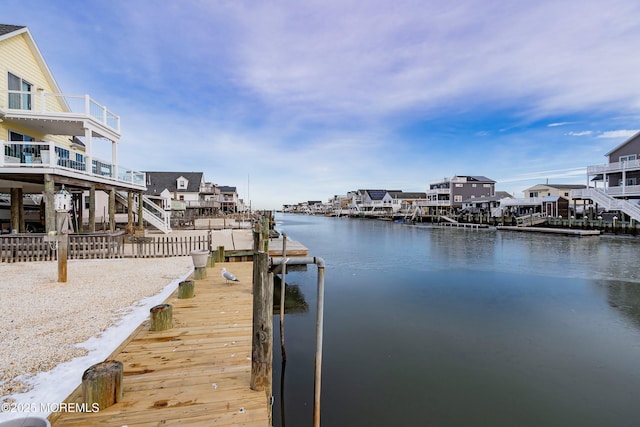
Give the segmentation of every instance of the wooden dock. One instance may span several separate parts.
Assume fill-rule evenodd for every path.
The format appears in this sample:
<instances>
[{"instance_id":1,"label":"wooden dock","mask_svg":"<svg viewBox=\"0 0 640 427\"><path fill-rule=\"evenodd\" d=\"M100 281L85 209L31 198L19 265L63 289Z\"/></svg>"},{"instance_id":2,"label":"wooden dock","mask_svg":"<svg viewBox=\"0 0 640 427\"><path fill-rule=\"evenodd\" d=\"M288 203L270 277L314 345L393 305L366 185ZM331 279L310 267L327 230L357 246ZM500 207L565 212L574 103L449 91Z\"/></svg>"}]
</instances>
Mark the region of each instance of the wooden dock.
<instances>
[{"instance_id":1,"label":"wooden dock","mask_svg":"<svg viewBox=\"0 0 640 427\"><path fill-rule=\"evenodd\" d=\"M207 268L207 278L195 282L195 298L178 299L176 291L165 302L173 306L174 328L160 332L149 332L149 321L144 322L109 358L120 361L124 364L123 400L104 410L94 413L66 412L52 414L49 418L53 426L84 426L88 425L129 426L185 425L194 426L257 426L264 427L269 425L268 400L264 391L250 390L252 325L252 262L231 263L217 263L215 267ZM220 273L223 266L237 276L239 283L226 284ZM82 403L81 387L79 387L66 399L70 403Z\"/></svg>"},{"instance_id":2,"label":"wooden dock","mask_svg":"<svg viewBox=\"0 0 640 427\"><path fill-rule=\"evenodd\" d=\"M571 236L592 236L601 234L599 230L590 230L574 229L556 228L536 227L502 226L498 226L497 229L501 230L527 232L550 233L551 234L559 234Z\"/></svg>"}]
</instances>

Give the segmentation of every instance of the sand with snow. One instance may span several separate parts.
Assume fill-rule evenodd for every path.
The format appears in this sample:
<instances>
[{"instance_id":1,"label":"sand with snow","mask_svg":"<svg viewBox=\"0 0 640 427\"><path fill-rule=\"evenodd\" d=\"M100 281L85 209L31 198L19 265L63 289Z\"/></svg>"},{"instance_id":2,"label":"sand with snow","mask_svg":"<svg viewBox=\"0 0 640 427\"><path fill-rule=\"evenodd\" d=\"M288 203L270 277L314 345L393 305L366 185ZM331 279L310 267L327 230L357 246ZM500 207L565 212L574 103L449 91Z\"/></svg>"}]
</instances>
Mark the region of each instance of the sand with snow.
<instances>
[{"instance_id":1,"label":"sand with snow","mask_svg":"<svg viewBox=\"0 0 640 427\"><path fill-rule=\"evenodd\" d=\"M57 262L0 263L0 397L0 402L10 402L14 410L21 402L32 408L62 402L80 382L82 374L88 367L103 360L138 326L148 318L149 308L164 301L193 270L192 257L175 257L148 259L80 260L69 260L66 284L57 282L58 275ZM0 420L17 417L16 412L0 412Z\"/></svg>"}]
</instances>

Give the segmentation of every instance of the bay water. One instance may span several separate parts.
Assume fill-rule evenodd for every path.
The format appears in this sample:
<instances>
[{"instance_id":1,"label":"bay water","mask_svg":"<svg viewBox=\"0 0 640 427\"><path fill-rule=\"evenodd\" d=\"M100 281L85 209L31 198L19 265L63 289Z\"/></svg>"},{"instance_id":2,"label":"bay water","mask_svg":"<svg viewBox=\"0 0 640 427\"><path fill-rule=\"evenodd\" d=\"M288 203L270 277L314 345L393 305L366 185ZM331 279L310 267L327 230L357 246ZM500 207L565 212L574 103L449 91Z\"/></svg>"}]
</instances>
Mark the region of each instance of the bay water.
<instances>
[{"instance_id":1,"label":"bay water","mask_svg":"<svg viewBox=\"0 0 640 427\"><path fill-rule=\"evenodd\" d=\"M276 229L308 247L311 256L320 256L326 261L321 411L321 423L325 426L631 426L640 425L640 239L620 237L580 237L488 230L470 230L404 225L387 221L278 214ZM313 405L317 267L309 266L308 271L287 273L287 284L300 289L309 309L285 315L286 365L281 365L279 315L274 316L274 426L304 426L312 424Z\"/></svg>"}]
</instances>

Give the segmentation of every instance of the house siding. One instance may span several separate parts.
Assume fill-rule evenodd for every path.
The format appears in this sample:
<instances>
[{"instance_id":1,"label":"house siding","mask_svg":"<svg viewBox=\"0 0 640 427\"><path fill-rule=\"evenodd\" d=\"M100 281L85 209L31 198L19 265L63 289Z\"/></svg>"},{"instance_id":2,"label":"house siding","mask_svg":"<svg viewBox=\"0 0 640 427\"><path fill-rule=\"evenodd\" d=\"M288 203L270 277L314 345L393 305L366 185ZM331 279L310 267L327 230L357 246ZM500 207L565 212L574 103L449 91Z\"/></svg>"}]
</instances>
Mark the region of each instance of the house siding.
<instances>
[{"instance_id":1,"label":"house siding","mask_svg":"<svg viewBox=\"0 0 640 427\"><path fill-rule=\"evenodd\" d=\"M8 73L11 73L23 79L32 85L33 96L32 105L36 103L35 97L38 96L38 88L50 93L57 91L50 84L27 40L28 36L25 32L16 36L0 41L0 78L0 105L7 106ZM37 140L45 140L69 147L71 144L68 136L58 136L43 134L29 128L13 125L9 126L5 121L0 126L0 139L9 139L9 131L20 133L33 137ZM51 111L68 111L57 97L47 97L47 108Z\"/></svg>"},{"instance_id":2,"label":"house siding","mask_svg":"<svg viewBox=\"0 0 640 427\"><path fill-rule=\"evenodd\" d=\"M622 146L617 149L613 151L609 154L609 163L614 163L619 162L620 157L632 154L636 154L640 158L640 135L639 135Z\"/></svg>"}]
</instances>

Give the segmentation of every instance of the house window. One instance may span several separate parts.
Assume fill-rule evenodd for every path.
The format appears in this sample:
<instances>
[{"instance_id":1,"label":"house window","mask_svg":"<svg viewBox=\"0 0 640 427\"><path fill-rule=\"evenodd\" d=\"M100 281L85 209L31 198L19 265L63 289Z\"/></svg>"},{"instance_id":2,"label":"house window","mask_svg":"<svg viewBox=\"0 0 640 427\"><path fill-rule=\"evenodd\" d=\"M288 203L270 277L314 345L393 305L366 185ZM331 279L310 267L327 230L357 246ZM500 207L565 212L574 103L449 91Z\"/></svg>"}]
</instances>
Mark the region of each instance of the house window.
<instances>
[{"instance_id":1,"label":"house window","mask_svg":"<svg viewBox=\"0 0 640 427\"><path fill-rule=\"evenodd\" d=\"M619 161L622 162L632 161L637 159L637 155L636 154L632 154L630 155L624 156L620 156Z\"/></svg>"},{"instance_id":2,"label":"house window","mask_svg":"<svg viewBox=\"0 0 640 427\"><path fill-rule=\"evenodd\" d=\"M491 188L491 184L486 183L482 185L484 186L483 187L487 188Z\"/></svg>"},{"instance_id":3,"label":"house window","mask_svg":"<svg viewBox=\"0 0 640 427\"><path fill-rule=\"evenodd\" d=\"M536 192L530 192L529 195L530 198L538 197L538 194L540 193Z\"/></svg>"},{"instance_id":4,"label":"house window","mask_svg":"<svg viewBox=\"0 0 640 427\"><path fill-rule=\"evenodd\" d=\"M634 176L633 178L626 178L625 185L628 186L637 185L637 180ZM619 182L619 186L622 186L622 179L620 179Z\"/></svg>"},{"instance_id":5,"label":"house window","mask_svg":"<svg viewBox=\"0 0 640 427\"><path fill-rule=\"evenodd\" d=\"M84 199L84 203L85 209L90 209L90 196L85 196Z\"/></svg>"},{"instance_id":6,"label":"house window","mask_svg":"<svg viewBox=\"0 0 640 427\"><path fill-rule=\"evenodd\" d=\"M8 72L8 82L9 104L9 109L18 109L31 110L31 95L32 85L19 77Z\"/></svg>"},{"instance_id":7,"label":"house window","mask_svg":"<svg viewBox=\"0 0 640 427\"><path fill-rule=\"evenodd\" d=\"M462 196L460 195L455 195L454 198L454 202L462 202Z\"/></svg>"},{"instance_id":8,"label":"house window","mask_svg":"<svg viewBox=\"0 0 640 427\"><path fill-rule=\"evenodd\" d=\"M569 193L567 192L565 192L564 195L565 197L569 197Z\"/></svg>"},{"instance_id":9,"label":"house window","mask_svg":"<svg viewBox=\"0 0 640 427\"><path fill-rule=\"evenodd\" d=\"M177 182L177 188L180 189L187 189L187 180L183 179L179 179Z\"/></svg>"},{"instance_id":10,"label":"house window","mask_svg":"<svg viewBox=\"0 0 640 427\"><path fill-rule=\"evenodd\" d=\"M459 188L463 187L463 184L461 183L457 183L456 182L455 187L459 187Z\"/></svg>"},{"instance_id":11,"label":"house window","mask_svg":"<svg viewBox=\"0 0 640 427\"><path fill-rule=\"evenodd\" d=\"M475 188L477 187L477 184L473 183L475 184L472 184L472 187Z\"/></svg>"}]
</instances>

